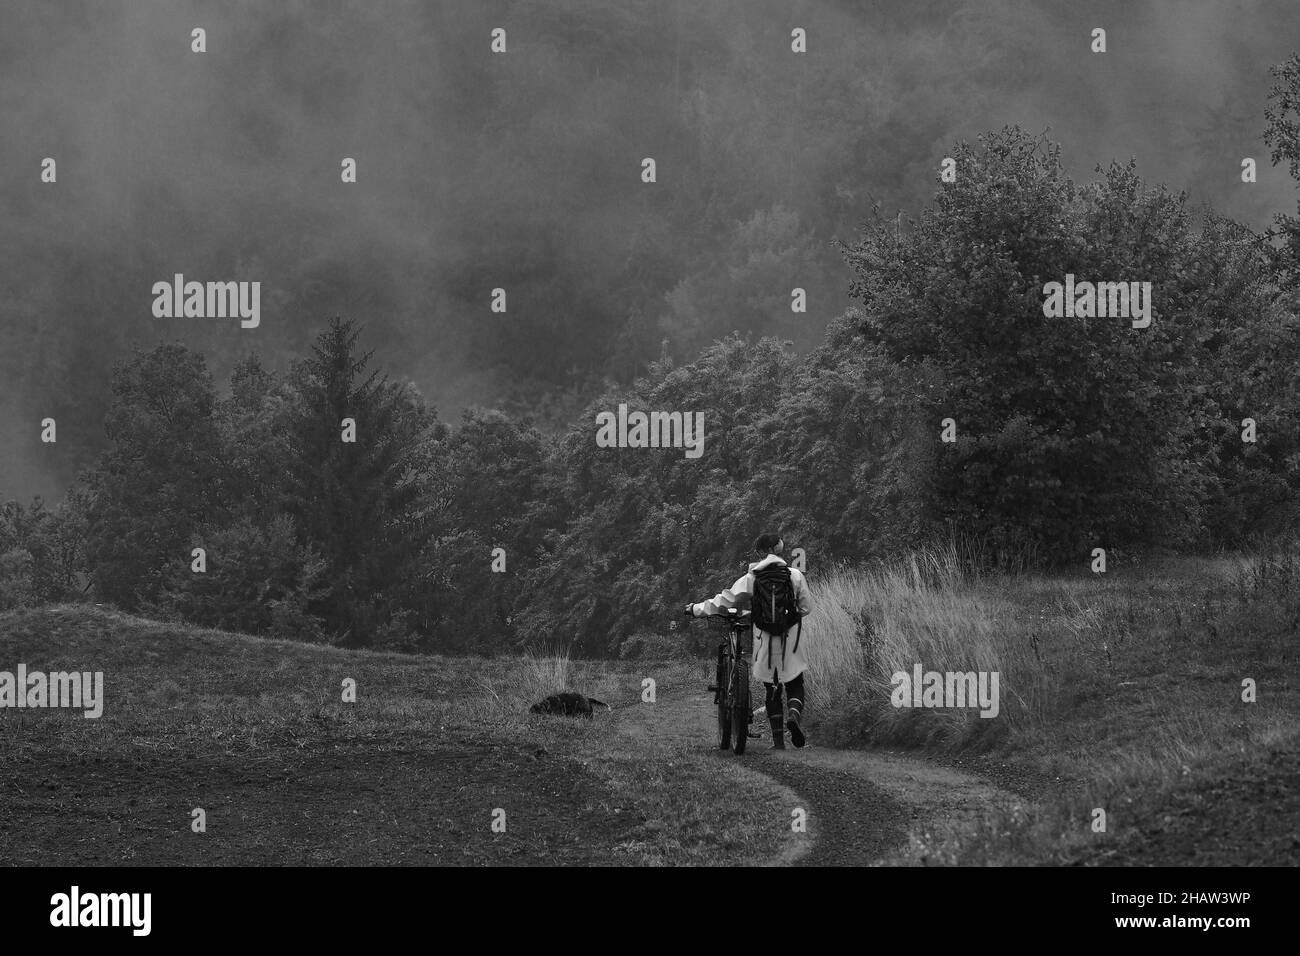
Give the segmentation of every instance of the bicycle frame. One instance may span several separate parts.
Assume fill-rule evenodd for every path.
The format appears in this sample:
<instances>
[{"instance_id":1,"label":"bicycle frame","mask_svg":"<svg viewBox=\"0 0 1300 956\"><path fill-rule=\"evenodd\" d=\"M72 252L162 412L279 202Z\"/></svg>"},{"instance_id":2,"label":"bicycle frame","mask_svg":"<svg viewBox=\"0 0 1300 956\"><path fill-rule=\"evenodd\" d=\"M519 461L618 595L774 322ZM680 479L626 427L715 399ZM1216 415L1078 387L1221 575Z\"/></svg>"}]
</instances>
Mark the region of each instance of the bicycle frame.
<instances>
[{"instance_id":1,"label":"bicycle frame","mask_svg":"<svg viewBox=\"0 0 1300 956\"><path fill-rule=\"evenodd\" d=\"M719 644L715 684L709 688L715 691L714 701L718 708L719 749L733 749L738 756L744 753L752 714L750 704L750 677L752 665L753 634L748 613L729 608L728 613L706 616L710 625L724 629L727 638Z\"/></svg>"}]
</instances>

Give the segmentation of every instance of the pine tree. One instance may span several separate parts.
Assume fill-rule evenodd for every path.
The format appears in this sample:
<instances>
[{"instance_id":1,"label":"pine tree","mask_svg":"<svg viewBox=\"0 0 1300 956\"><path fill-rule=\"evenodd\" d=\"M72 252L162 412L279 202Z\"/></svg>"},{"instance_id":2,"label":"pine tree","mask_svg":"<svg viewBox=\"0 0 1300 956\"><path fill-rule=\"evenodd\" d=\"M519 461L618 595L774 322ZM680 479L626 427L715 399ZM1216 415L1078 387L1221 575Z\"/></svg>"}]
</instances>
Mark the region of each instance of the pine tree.
<instances>
[{"instance_id":1,"label":"pine tree","mask_svg":"<svg viewBox=\"0 0 1300 956\"><path fill-rule=\"evenodd\" d=\"M325 561L324 581L331 591L312 609L340 641L354 647L373 644L396 610L392 597L417 571L421 549L435 531L435 509L428 482L433 451L443 431L436 415L411 387L390 382L376 370L366 373L372 353L358 354L356 346L360 331L351 320L334 319L313 345L313 355L294 369L293 405L288 412L288 509L294 517L302 543L312 545ZM355 442L343 441L344 418L355 421Z\"/></svg>"}]
</instances>

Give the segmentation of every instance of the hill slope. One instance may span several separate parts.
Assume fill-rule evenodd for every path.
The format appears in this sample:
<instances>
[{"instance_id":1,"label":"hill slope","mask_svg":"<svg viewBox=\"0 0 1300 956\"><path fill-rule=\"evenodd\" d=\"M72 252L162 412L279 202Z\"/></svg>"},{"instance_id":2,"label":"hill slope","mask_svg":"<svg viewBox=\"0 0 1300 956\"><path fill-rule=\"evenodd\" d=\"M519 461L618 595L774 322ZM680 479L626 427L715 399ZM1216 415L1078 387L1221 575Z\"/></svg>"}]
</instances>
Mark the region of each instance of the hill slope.
<instances>
[{"instance_id":1,"label":"hill slope","mask_svg":"<svg viewBox=\"0 0 1300 956\"><path fill-rule=\"evenodd\" d=\"M103 671L105 706L99 720L68 710L0 709L0 864L568 864L762 862L778 854L790 839L782 794L765 779L702 752L666 762L653 748L616 746L625 739L603 722L569 721L527 716L527 662L413 657L337 650L158 623L94 607L64 606L0 614L0 669ZM639 678L592 668L574 680L612 700L626 699L639 689ZM772 816L770 828L737 827L715 810L739 800ZM345 677L356 681L356 703L341 700ZM192 811L206 813L206 833L192 831ZM505 810L505 833L492 830L496 810Z\"/></svg>"}]
</instances>

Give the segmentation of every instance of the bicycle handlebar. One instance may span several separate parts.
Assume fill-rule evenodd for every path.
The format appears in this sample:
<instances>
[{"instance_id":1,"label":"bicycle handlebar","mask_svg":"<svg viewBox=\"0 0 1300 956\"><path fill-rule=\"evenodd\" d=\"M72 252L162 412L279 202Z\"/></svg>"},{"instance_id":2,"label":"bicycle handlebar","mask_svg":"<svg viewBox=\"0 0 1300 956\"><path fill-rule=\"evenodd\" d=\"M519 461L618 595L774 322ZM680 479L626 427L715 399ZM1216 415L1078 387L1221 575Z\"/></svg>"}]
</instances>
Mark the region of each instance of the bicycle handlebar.
<instances>
[{"instance_id":1,"label":"bicycle handlebar","mask_svg":"<svg viewBox=\"0 0 1300 956\"><path fill-rule=\"evenodd\" d=\"M707 620L726 621L732 623L748 623L751 615L749 611L740 611L734 608L730 608L724 613L718 613L703 615L702 619Z\"/></svg>"},{"instance_id":2,"label":"bicycle handlebar","mask_svg":"<svg viewBox=\"0 0 1300 956\"><path fill-rule=\"evenodd\" d=\"M701 620L715 622L724 622L734 625L748 625L751 619L751 613L750 609L726 608L723 612L704 615L697 618L691 613L693 605L686 605L683 609L690 620Z\"/></svg>"}]
</instances>

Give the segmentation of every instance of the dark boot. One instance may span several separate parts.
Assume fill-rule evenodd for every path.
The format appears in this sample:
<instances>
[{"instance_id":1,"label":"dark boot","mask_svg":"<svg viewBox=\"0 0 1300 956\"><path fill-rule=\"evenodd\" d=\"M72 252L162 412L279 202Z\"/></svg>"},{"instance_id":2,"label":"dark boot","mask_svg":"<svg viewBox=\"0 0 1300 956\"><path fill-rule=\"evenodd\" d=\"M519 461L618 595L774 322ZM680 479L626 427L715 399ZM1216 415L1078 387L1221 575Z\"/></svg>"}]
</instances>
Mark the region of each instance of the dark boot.
<instances>
[{"instance_id":1,"label":"dark boot","mask_svg":"<svg viewBox=\"0 0 1300 956\"><path fill-rule=\"evenodd\" d=\"M801 711L800 706L802 702L796 698L790 700L787 706L788 719L786 725L789 730L793 745L797 748L803 747L805 743L805 736L800 726L801 718Z\"/></svg>"},{"instance_id":2,"label":"dark boot","mask_svg":"<svg viewBox=\"0 0 1300 956\"><path fill-rule=\"evenodd\" d=\"M782 717L779 715L769 717L769 722L772 730L773 738L772 749L785 749L784 734L784 729L782 726Z\"/></svg>"}]
</instances>

